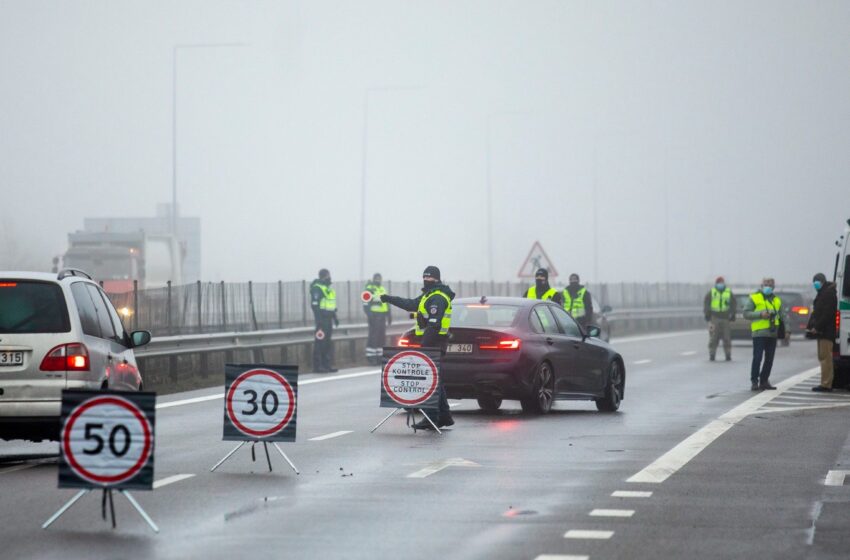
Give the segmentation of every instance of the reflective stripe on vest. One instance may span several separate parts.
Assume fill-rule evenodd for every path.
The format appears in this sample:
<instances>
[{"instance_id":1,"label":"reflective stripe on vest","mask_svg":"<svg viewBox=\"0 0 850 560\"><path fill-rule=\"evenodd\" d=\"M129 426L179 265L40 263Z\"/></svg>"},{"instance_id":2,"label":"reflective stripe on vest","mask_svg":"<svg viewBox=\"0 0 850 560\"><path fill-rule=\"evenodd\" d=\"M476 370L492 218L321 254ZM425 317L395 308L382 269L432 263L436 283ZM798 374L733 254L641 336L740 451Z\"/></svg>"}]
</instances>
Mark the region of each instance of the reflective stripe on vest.
<instances>
[{"instance_id":1,"label":"reflective stripe on vest","mask_svg":"<svg viewBox=\"0 0 850 560\"><path fill-rule=\"evenodd\" d=\"M774 321L774 327L778 327L780 322L781 299L778 296L773 298L772 302L767 300L761 292L757 292L749 295L754 304L754 312L759 313L765 311L771 312L775 314ZM769 319L764 319L760 318L752 321L751 326L752 331L767 330L771 328L771 323Z\"/></svg>"},{"instance_id":2,"label":"reflective stripe on vest","mask_svg":"<svg viewBox=\"0 0 850 560\"><path fill-rule=\"evenodd\" d=\"M323 296L319 303L319 309L327 311L336 311L337 307L335 290L320 283L315 284L322 292Z\"/></svg>"},{"instance_id":3,"label":"reflective stripe on vest","mask_svg":"<svg viewBox=\"0 0 850 560\"><path fill-rule=\"evenodd\" d=\"M438 290L436 290L425 295L421 298L417 312L417 318L415 332L415 336L422 336L425 329L423 325L427 325L428 317L429 313L425 305L427 300L434 296L439 296L444 298L447 302L447 306L441 322L439 333L441 335L447 335L451 322L452 307L451 298L446 294Z\"/></svg>"},{"instance_id":4,"label":"reflective stripe on vest","mask_svg":"<svg viewBox=\"0 0 850 560\"><path fill-rule=\"evenodd\" d=\"M568 289L563 290L564 308L573 318L577 319L585 316L586 312L584 301L584 297L586 292L586 288L581 288L577 294L575 300L572 299Z\"/></svg>"},{"instance_id":5,"label":"reflective stripe on vest","mask_svg":"<svg viewBox=\"0 0 850 560\"><path fill-rule=\"evenodd\" d=\"M387 290L383 286L372 284L367 284L365 289L373 295L372 300L367 304L371 313L385 313L389 312L389 304L385 302L380 302L380 296L387 294Z\"/></svg>"},{"instance_id":6,"label":"reflective stripe on vest","mask_svg":"<svg viewBox=\"0 0 850 560\"><path fill-rule=\"evenodd\" d=\"M711 311L719 313L726 312L730 309L731 290L727 287L722 293L715 288L711 288Z\"/></svg>"},{"instance_id":7,"label":"reflective stripe on vest","mask_svg":"<svg viewBox=\"0 0 850 560\"><path fill-rule=\"evenodd\" d=\"M545 300L551 300L557 292L555 289L550 287L550 289L545 292L540 299ZM527 294L527 299L538 299L537 294L536 285L529 287Z\"/></svg>"}]
</instances>

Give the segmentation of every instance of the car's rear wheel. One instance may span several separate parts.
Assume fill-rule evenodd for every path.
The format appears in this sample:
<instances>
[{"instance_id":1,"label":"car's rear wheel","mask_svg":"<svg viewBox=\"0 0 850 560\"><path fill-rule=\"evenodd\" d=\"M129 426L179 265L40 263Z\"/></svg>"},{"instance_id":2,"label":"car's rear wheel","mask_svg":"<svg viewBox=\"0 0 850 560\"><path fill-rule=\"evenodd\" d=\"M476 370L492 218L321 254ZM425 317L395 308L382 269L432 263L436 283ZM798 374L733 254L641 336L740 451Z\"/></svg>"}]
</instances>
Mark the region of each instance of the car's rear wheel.
<instances>
[{"instance_id":1,"label":"car's rear wheel","mask_svg":"<svg viewBox=\"0 0 850 560\"><path fill-rule=\"evenodd\" d=\"M483 410L489 412L495 412L500 408L502 403L502 399L497 397L481 397L477 399L479 407Z\"/></svg>"},{"instance_id":2,"label":"car's rear wheel","mask_svg":"<svg viewBox=\"0 0 850 560\"><path fill-rule=\"evenodd\" d=\"M622 368L619 362L613 361L609 367L608 383L603 397L595 400L596 408L602 412L614 412L618 410L622 399L623 385L623 375Z\"/></svg>"},{"instance_id":3,"label":"car's rear wheel","mask_svg":"<svg viewBox=\"0 0 850 560\"><path fill-rule=\"evenodd\" d=\"M548 413L551 409L554 399L554 374L551 363L543 361L534 373L532 388L532 394L520 401L523 411L544 414Z\"/></svg>"}]
</instances>

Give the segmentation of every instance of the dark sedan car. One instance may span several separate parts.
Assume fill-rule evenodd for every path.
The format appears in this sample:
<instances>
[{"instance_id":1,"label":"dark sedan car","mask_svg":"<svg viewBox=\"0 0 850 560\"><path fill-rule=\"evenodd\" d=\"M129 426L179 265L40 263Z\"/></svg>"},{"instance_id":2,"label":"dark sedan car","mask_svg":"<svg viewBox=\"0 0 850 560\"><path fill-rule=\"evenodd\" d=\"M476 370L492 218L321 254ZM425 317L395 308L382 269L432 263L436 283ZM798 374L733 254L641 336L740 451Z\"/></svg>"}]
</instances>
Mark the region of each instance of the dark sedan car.
<instances>
[{"instance_id":1,"label":"dark sedan car","mask_svg":"<svg viewBox=\"0 0 850 560\"><path fill-rule=\"evenodd\" d=\"M460 298L453 302L453 314L446 354L442 359L441 376L449 397L455 399L476 399L483 410L497 410L504 399L519 400L524 411L547 413L555 400L594 400L599 411L612 412L617 410L624 396L625 372L623 359L612 347L597 338L600 329L592 325L586 334L563 308L549 301L502 297ZM400 346L417 347L420 341L409 330L399 341Z\"/></svg>"}]
</instances>

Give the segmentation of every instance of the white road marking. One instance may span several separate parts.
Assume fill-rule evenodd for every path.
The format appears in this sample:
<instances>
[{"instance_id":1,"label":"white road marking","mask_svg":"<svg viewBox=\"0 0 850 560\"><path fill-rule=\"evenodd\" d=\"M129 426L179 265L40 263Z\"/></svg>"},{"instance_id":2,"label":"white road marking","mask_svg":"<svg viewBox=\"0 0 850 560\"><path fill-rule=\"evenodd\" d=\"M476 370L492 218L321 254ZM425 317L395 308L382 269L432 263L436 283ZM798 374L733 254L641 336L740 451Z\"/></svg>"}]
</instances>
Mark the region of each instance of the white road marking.
<instances>
[{"instance_id":1,"label":"white road marking","mask_svg":"<svg viewBox=\"0 0 850 560\"><path fill-rule=\"evenodd\" d=\"M625 518L632 517L636 510L615 509L593 509L589 514L590 516L599 517L614 517Z\"/></svg>"},{"instance_id":2,"label":"white road marking","mask_svg":"<svg viewBox=\"0 0 850 560\"><path fill-rule=\"evenodd\" d=\"M156 489L184 480L191 478L195 476L195 474L179 474L171 476L155 481L153 484L153 488Z\"/></svg>"},{"instance_id":3,"label":"white road marking","mask_svg":"<svg viewBox=\"0 0 850 560\"><path fill-rule=\"evenodd\" d=\"M31 468L37 465L37 463L27 463L25 464L21 464L0 469L0 474L5 474L19 471Z\"/></svg>"},{"instance_id":4,"label":"white road marking","mask_svg":"<svg viewBox=\"0 0 850 560\"><path fill-rule=\"evenodd\" d=\"M804 410L824 409L844 407L850 406L850 403L837 403L833 404L809 405L802 405L798 406L794 405L787 405L782 407L766 406L756 412L760 414L764 413L783 412L790 412Z\"/></svg>"},{"instance_id":5,"label":"white road marking","mask_svg":"<svg viewBox=\"0 0 850 560\"><path fill-rule=\"evenodd\" d=\"M611 494L612 497L633 498L648 498L652 496L653 492L651 491L626 491L618 490Z\"/></svg>"},{"instance_id":6,"label":"white road marking","mask_svg":"<svg viewBox=\"0 0 850 560\"><path fill-rule=\"evenodd\" d=\"M589 556L585 555L573 555L544 554L536 556L535 560L589 560Z\"/></svg>"},{"instance_id":7,"label":"white road marking","mask_svg":"<svg viewBox=\"0 0 850 560\"><path fill-rule=\"evenodd\" d=\"M626 482L641 483L661 483L683 467L709 445L742 419L757 411L763 406L801 381L819 372L819 368L812 368L791 377L778 384L776 391L764 391L757 394L705 426L691 435L639 472L629 478Z\"/></svg>"},{"instance_id":8,"label":"white road marking","mask_svg":"<svg viewBox=\"0 0 850 560\"><path fill-rule=\"evenodd\" d=\"M636 336L620 338L612 338L612 344L616 344L647 341L671 338L675 338L685 336L697 334L704 334L704 329L699 330L684 331L673 333L668 333Z\"/></svg>"},{"instance_id":9,"label":"white road marking","mask_svg":"<svg viewBox=\"0 0 850 560\"><path fill-rule=\"evenodd\" d=\"M850 475L850 471L846 470L829 470L824 483L827 486L843 486L844 484L845 476Z\"/></svg>"},{"instance_id":10,"label":"white road marking","mask_svg":"<svg viewBox=\"0 0 850 560\"><path fill-rule=\"evenodd\" d=\"M564 539L595 539L602 540L609 539L614 535L614 531L600 530L569 530L564 535Z\"/></svg>"},{"instance_id":11,"label":"white road marking","mask_svg":"<svg viewBox=\"0 0 850 560\"><path fill-rule=\"evenodd\" d=\"M424 478L429 476L449 467L480 467L480 465L474 462L461 458L452 458L435 462L411 474L407 475L407 478Z\"/></svg>"},{"instance_id":12,"label":"white road marking","mask_svg":"<svg viewBox=\"0 0 850 560\"><path fill-rule=\"evenodd\" d=\"M786 393L780 398L791 400L804 400L812 402L850 402L850 398L844 395L828 393L809 392L808 394L794 394Z\"/></svg>"},{"instance_id":13,"label":"white road marking","mask_svg":"<svg viewBox=\"0 0 850 560\"><path fill-rule=\"evenodd\" d=\"M633 365L639 365L651 363L653 361L650 359L642 359L633 362L632 361Z\"/></svg>"},{"instance_id":14,"label":"white road marking","mask_svg":"<svg viewBox=\"0 0 850 560\"><path fill-rule=\"evenodd\" d=\"M684 357L688 356L692 356L697 354L697 351L684 351L686 352L682 352L680 355Z\"/></svg>"},{"instance_id":15,"label":"white road marking","mask_svg":"<svg viewBox=\"0 0 850 560\"><path fill-rule=\"evenodd\" d=\"M450 408L453 408L461 405L463 403L459 402L454 402L456 403L449 403Z\"/></svg>"},{"instance_id":16,"label":"white road marking","mask_svg":"<svg viewBox=\"0 0 850 560\"><path fill-rule=\"evenodd\" d=\"M362 372L310 379L299 381L299 386L333 381L361 377L380 373L380 369ZM185 399L157 404L155 409L161 409L174 407L220 399L224 397L223 391L217 394Z\"/></svg>"},{"instance_id":17,"label":"white road marking","mask_svg":"<svg viewBox=\"0 0 850 560\"><path fill-rule=\"evenodd\" d=\"M351 431L339 431L331 433L324 435L315 437L308 440L310 441L321 441L330 439L342 436L353 432Z\"/></svg>"}]
</instances>

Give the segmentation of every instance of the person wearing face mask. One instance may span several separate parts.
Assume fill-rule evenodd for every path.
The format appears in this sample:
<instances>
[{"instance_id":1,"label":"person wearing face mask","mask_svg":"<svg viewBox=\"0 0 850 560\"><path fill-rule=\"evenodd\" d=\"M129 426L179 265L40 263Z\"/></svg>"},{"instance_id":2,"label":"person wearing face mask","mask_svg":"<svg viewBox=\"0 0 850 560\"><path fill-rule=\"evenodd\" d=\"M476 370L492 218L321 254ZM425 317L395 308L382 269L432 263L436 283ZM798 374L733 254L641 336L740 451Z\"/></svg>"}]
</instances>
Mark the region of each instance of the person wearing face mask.
<instances>
[{"instance_id":1,"label":"person wearing face mask","mask_svg":"<svg viewBox=\"0 0 850 560\"><path fill-rule=\"evenodd\" d=\"M782 334L784 311L780 298L774 294L775 282L773 278L764 278L760 290L750 295L744 310L744 318L751 320L751 325L753 345L753 357L751 369L751 391L776 389L768 382L771 371L777 344L777 338Z\"/></svg>"},{"instance_id":2,"label":"person wearing face mask","mask_svg":"<svg viewBox=\"0 0 850 560\"><path fill-rule=\"evenodd\" d=\"M332 333L334 326L340 325L337 313L336 291L331 287L331 275L327 269L320 269L318 276L312 283L310 288L311 306L315 323L315 337L313 349L313 368L316 373L327 373L339 371L333 365Z\"/></svg>"},{"instance_id":3,"label":"person wearing face mask","mask_svg":"<svg viewBox=\"0 0 850 560\"><path fill-rule=\"evenodd\" d=\"M546 300L551 300L559 305L563 305L563 299L562 294L550 286L549 281L549 274L547 269L543 268L539 268L535 274L535 284L527 289L523 296L524 298Z\"/></svg>"},{"instance_id":4,"label":"person wearing face mask","mask_svg":"<svg viewBox=\"0 0 850 560\"><path fill-rule=\"evenodd\" d=\"M572 273L569 277L569 285L564 290L562 295L563 299L563 308L584 328L592 322L594 311L592 298L586 287L580 284L580 279L578 273Z\"/></svg>"},{"instance_id":5,"label":"person wearing face mask","mask_svg":"<svg viewBox=\"0 0 850 560\"><path fill-rule=\"evenodd\" d=\"M821 369L821 381L819 386L812 387L812 391L819 392L832 392L834 374L833 367L833 348L836 337L836 316L838 304L836 287L834 283L827 281L824 273L818 273L813 278L813 286L817 293L813 303L813 309L808 322L806 337L817 339L817 354Z\"/></svg>"},{"instance_id":6,"label":"person wearing face mask","mask_svg":"<svg viewBox=\"0 0 850 560\"><path fill-rule=\"evenodd\" d=\"M423 273L423 286L421 296L411 299L398 297L385 294L380 296L380 300L410 312L416 312L415 336L421 336L421 347L439 348L441 353L445 355L452 312L452 304L455 294L450 288L441 282L440 271L436 266L427 266ZM454 424L444 386L441 381L438 388L439 398L439 409L425 409L421 410L439 427L450 426ZM424 419L413 426L416 429L433 429L430 423Z\"/></svg>"},{"instance_id":7,"label":"person wearing face mask","mask_svg":"<svg viewBox=\"0 0 850 560\"><path fill-rule=\"evenodd\" d=\"M726 285L724 277L720 276L715 279L715 284L704 298L704 313L706 322L709 322L709 361L715 361L716 351L720 340L722 339L726 362L731 360L731 336L729 323L735 320L736 310L736 303L733 293Z\"/></svg>"},{"instance_id":8,"label":"person wearing face mask","mask_svg":"<svg viewBox=\"0 0 850 560\"><path fill-rule=\"evenodd\" d=\"M382 349L386 341L386 327L391 324L391 315L388 304L381 301L380 296L387 293L386 289L382 286L382 275L375 272L371 281L365 285L365 292L371 293L371 299L363 302L363 309L367 316L368 328L368 336L366 348L366 355L369 365L379 365L381 361Z\"/></svg>"}]
</instances>

